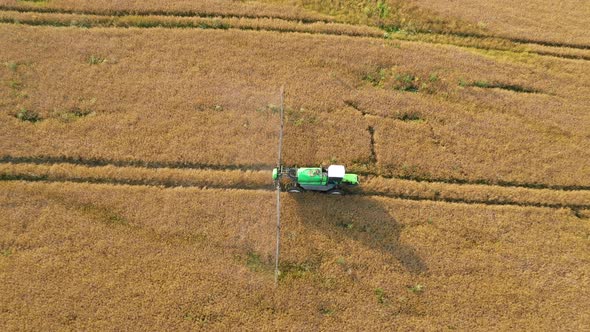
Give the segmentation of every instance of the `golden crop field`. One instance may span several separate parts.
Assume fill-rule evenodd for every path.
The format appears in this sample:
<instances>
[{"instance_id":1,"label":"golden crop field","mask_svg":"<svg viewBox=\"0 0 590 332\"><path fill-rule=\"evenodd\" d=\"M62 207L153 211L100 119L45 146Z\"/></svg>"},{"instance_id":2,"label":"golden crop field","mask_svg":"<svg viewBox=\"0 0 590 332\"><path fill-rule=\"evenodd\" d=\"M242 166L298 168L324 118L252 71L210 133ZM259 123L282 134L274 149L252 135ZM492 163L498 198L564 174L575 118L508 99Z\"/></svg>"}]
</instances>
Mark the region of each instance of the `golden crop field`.
<instances>
[{"instance_id":1,"label":"golden crop field","mask_svg":"<svg viewBox=\"0 0 590 332\"><path fill-rule=\"evenodd\" d=\"M421 202L369 196L335 198L318 195L286 197L282 270L279 289L274 289L272 281L273 193L264 191L172 189L84 184L35 184L18 182L2 183L2 222L1 293L0 316L4 329L138 329L177 329L200 328L219 330L231 328L266 330L331 330L341 327L352 330L413 329L559 329L580 330L588 321L590 279L587 274L590 227L565 210Z\"/></svg>"},{"instance_id":2,"label":"golden crop field","mask_svg":"<svg viewBox=\"0 0 590 332\"><path fill-rule=\"evenodd\" d=\"M510 5L497 1L482 2L367 0L154 1L0 0L0 331L61 330L290 330L299 331L466 330L584 330L590 321L590 197L590 41L586 32L590 7L577 1L553 2L538 0ZM281 194L281 254L279 283L274 284L276 205L271 171L277 161L281 85L285 87L284 165L301 167L340 164L360 176L361 185L340 198L315 193Z\"/></svg>"}]
</instances>

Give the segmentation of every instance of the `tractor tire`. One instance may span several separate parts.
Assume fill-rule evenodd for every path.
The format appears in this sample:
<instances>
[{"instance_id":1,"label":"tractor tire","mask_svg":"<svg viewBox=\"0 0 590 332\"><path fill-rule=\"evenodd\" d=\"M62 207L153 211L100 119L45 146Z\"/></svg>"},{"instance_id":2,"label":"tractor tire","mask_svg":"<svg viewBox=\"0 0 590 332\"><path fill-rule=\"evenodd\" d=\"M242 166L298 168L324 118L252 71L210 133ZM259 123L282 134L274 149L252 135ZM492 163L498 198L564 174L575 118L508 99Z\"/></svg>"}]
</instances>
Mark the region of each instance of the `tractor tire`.
<instances>
[{"instance_id":1,"label":"tractor tire","mask_svg":"<svg viewBox=\"0 0 590 332\"><path fill-rule=\"evenodd\" d=\"M289 193L301 193L302 191L302 189L297 186L293 184L288 184L286 188L286 191Z\"/></svg>"},{"instance_id":2,"label":"tractor tire","mask_svg":"<svg viewBox=\"0 0 590 332\"><path fill-rule=\"evenodd\" d=\"M327 192L327 194L332 195L342 195L345 193L340 189L332 189Z\"/></svg>"}]
</instances>

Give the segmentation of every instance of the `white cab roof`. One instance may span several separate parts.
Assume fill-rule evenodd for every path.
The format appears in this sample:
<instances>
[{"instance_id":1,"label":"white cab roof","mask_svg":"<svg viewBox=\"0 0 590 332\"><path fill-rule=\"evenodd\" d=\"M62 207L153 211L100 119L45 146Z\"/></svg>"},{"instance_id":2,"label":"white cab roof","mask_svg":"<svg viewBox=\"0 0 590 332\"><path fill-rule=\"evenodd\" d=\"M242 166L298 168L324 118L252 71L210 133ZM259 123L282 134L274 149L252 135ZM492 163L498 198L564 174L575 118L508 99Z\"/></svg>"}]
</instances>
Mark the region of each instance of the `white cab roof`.
<instances>
[{"instance_id":1,"label":"white cab roof","mask_svg":"<svg viewBox=\"0 0 590 332\"><path fill-rule=\"evenodd\" d=\"M330 165L327 170L329 179L330 178L343 178L345 174L345 167L342 165Z\"/></svg>"}]
</instances>

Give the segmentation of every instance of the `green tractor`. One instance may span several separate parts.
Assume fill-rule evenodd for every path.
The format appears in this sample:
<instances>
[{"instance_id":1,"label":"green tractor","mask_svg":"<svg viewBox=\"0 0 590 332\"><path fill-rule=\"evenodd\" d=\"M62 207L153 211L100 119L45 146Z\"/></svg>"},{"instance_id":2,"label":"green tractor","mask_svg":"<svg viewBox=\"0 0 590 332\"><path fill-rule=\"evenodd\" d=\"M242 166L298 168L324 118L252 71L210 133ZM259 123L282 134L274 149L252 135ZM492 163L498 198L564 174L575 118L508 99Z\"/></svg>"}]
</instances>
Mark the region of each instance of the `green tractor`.
<instances>
[{"instance_id":1,"label":"green tractor","mask_svg":"<svg viewBox=\"0 0 590 332\"><path fill-rule=\"evenodd\" d=\"M316 191L323 192L334 195L342 195L345 188L358 185L358 176L355 174L346 174L344 165L332 165L326 168L318 167L292 168L280 166L273 169L272 177L274 181L278 181L282 178L288 179L284 185L285 190L290 193L299 193L305 191Z\"/></svg>"},{"instance_id":2,"label":"green tractor","mask_svg":"<svg viewBox=\"0 0 590 332\"><path fill-rule=\"evenodd\" d=\"M277 167L273 168L272 177L276 185L277 193L277 215L280 215L280 193L283 188L290 193L299 193L305 191L313 191L324 192L333 195L342 195L345 188L358 185L358 176L355 174L346 174L344 165L332 165L326 168L320 167L307 167L303 168L291 167L286 167L282 165L282 151L284 118L284 110L283 106L284 94L283 88L281 87L280 127L280 128L279 129L278 160Z\"/></svg>"}]
</instances>

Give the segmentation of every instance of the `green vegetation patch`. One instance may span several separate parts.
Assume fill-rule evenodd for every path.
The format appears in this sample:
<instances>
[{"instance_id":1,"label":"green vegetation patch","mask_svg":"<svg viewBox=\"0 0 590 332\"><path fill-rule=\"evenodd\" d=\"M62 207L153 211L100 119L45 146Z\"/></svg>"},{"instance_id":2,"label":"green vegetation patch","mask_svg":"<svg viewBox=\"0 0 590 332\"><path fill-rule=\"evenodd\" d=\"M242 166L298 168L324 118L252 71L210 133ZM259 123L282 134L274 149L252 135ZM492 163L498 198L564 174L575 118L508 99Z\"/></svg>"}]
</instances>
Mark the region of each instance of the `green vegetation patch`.
<instances>
[{"instance_id":1,"label":"green vegetation patch","mask_svg":"<svg viewBox=\"0 0 590 332\"><path fill-rule=\"evenodd\" d=\"M332 316L335 312L335 310L329 307L321 307L319 310L320 313L325 316Z\"/></svg>"},{"instance_id":2,"label":"green vegetation patch","mask_svg":"<svg viewBox=\"0 0 590 332\"><path fill-rule=\"evenodd\" d=\"M316 271L318 267L316 263L307 261L305 262L282 262L280 265L280 280L291 279L299 279L306 278L312 275Z\"/></svg>"},{"instance_id":3,"label":"green vegetation patch","mask_svg":"<svg viewBox=\"0 0 590 332\"><path fill-rule=\"evenodd\" d=\"M42 120L42 117L36 112L23 108L16 112L15 117L20 120L22 121L34 123Z\"/></svg>"},{"instance_id":4,"label":"green vegetation patch","mask_svg":"<svg viewBox=\"0 0 590 332\"><path fill-rule=\"evenodd\" d=\"M261 113L265 113L276 114L280 113L280 106L275 105L271 103L263 107L258 108L257 107L256 112Z\"/></svg>"},{"instance_id":5,"label":"green vegetation patch","mask_svg":"<svg viewBox=\"0 0 590 332\"><path fill-rule=\"evenodd\" d=\"M53 117L60 120L64 122L68 122L76 120L84 117L89 116L96 114L93 110L88 108L83 108L75 107L68 110L62 111L58 111L54 112Z\"/></svg>"},{"instance_id":6,"label":"green vegetation patch","mask_svg":"<svg viewBox=\"0 0 590 332\"><path fill-rule=\"evenodd\" d=\"M402 73L397 75L396 73L392 88L396 90L402 91L413 92L419 92L418 78L412 74L406 73Z\"/></svg>"},{"instance_id":7,"label":"green vegetation patch","mask_svg":"<svg viewBox=\"0 0 590 332\"><path fill-rule=\"evenodd\" d=\"M29 3L39 5L43 5L47 3L49 1L47 0L17 0L17 2L25 3Z\"/></svg>"},{"instance_id":8,"label":"green vegetation patch","mask_svg":"<svg viewBox=\"0 0 590 332\"><path fill-rule=\"evenodd\" d=\"M400 113L395 116L396 119L406 122L422 123L426 121L423 119L420 113L416 111L406 111Z\"/></svg>"},{"instance_id":9,"label":"green vegetation patch","mask_svg":"<svg viewBox=\"0 0 590 332\"><path fill-rule=\"evenodd\" d=\"M250 251L252 252L248 252L246 260L246 265L251 271L256 272L268 271L269 269L269 265L261 259L260 255L258 253L254 252Z\"/></svg>"},{"instance_id":10,"label":"green vegetation patch","mask_svg":"<svg viewBox=\"0 0 590 332\"><path fill-rule=\"evenodd\" d=\"M313 124L317 123L317 118L312 112L305 109L304 108L296 109L287 108L285 111L286 117L287 122L295 126L300 126Z\"/></svg>"},{"instance_id":11,"label":"green vegetation patch","mask_svg":"<svg viewBox=\"0 0 590 332\"><path fill-rule=\"evenodd\" d=\"M23 86L22 82L15 80L10 80L8 84L10 88L17 90L21 89Z\"/></svg>"},{"instance_id":12,"label":"green vegetation patch","mask_svg":"<svg viewBox=\"0 0 590 332\"><path fill-rule=\"evenodd\" d=\"M374 291L375 296L378 303L383 304L385 304L387 299L385 292L382 288L376 288Z\"/></svg>"},{"instance_id":13,"label":"green vegetation patch","mask_svg":"<svg viewBox=\"0 0 590 332\"><path fill-rule=\"evenodd\" d=\"M17 62L11 61L9 61L4 63L5 67L9 69L10 71L15 72L17 71L19 64Z\"/></svg>"},{"instance_id":14,"label":"green vegetation patch","mask_svg":"<svg viewBox=\"0 0 590 332\"><path fill-rule=\"evenodd\" d=\"M72 207L90 217L110 226L129 226L129 221L124 217L114 212L110 209L106 207L102 207L92 204L72 204Z\"/></svg>"},{"instance_id":15,"label":"green vegetation patch","mask_svg":"<svg viewBox=\"0 0 590 332\"><path fill-rule=\"evenodd\" d=\"M3 249L1 249L0 252L0 256L7 257L11 256L13 253L11 249L7 248Z\"/></svg>"},{"instance_id":16,"label":"green vegetation patch","mask_svg":"<svg viewBox=\"0 0 590 332\"><path fill-rule=\"evenodd\" d=\"M420 284L415 284L417 285L409 286L408 285L408 289L410 292L418 294L423 292L424 290L424 286Z\"/></svg>"},{"instance_id":17,"label":"green vegetation patch","mask_svg":"<svg viewBox=\"0 0 590 332\"><path fill-rule=\"evenodd\" d=\"M396 0L361 0L339 1L311 0L296 0L295 3L307 9L335 17L338 21L355 24L361 24L378 27L389 32L403 31L409 33L417 33L421 32L430 33L434 32L441 33L459 33L467 35L481 34L486 31L485 27L456 18L445 17L435 12L422 7L415 6L412 2ZM264 0L268 2L273 2L278 0ZM286 2L285 0L279 2Z\"/></svg>"},{"instance_id":18,"label":"green vegetation patch","mask_svg":"<svg viewBox=\"0 0 590 332\"><path fill-rule=\"evenodd\" d=\"M442 84L437 73L420 74L393 68L382 67L380 66L373 69L363 74L362 80L369 83L376 88L390 89L405 92L419 92L434 93L439 89Z\"/></svg>"},{"instance_id":19,"label":"green vegetation patch","mask_svg":"<svg viewBox=\"0 0 590 332\"><path fill-rule=\"evenodd\" d=\"M92 65L96 65L100 64L108 62L107 61L107 59L103 57L99 56L91 55L87 60L88 64Z\"/></svg>"},{"instance_id":20,"label":"green vegetation patch","mask_svg":"<svg viewBox=\"0 0 590 332\"><path fill-rule=\"evenodd\" d=\"M533 88L525 87L521 85L509 83L493 82L489 82L485 80L478 80L471 82L466 81L463 79L459 79L459 86L464 87L475 87L485 89L499 89L521 93L544 93L541 91Z\"/></svg>"},{"instance_id":21,"label":"green vegetation patch","mask_svg":"<svg viewBox=\"0 0 590 332\"><path fill-rule=\"evenodd\" d=\"M365 74L362 79L376 87L383 87L383 83L385 80L389 75L389 70L385 68L381 67L376 68L376 69Z\"/></svg>"}]
</instances>

